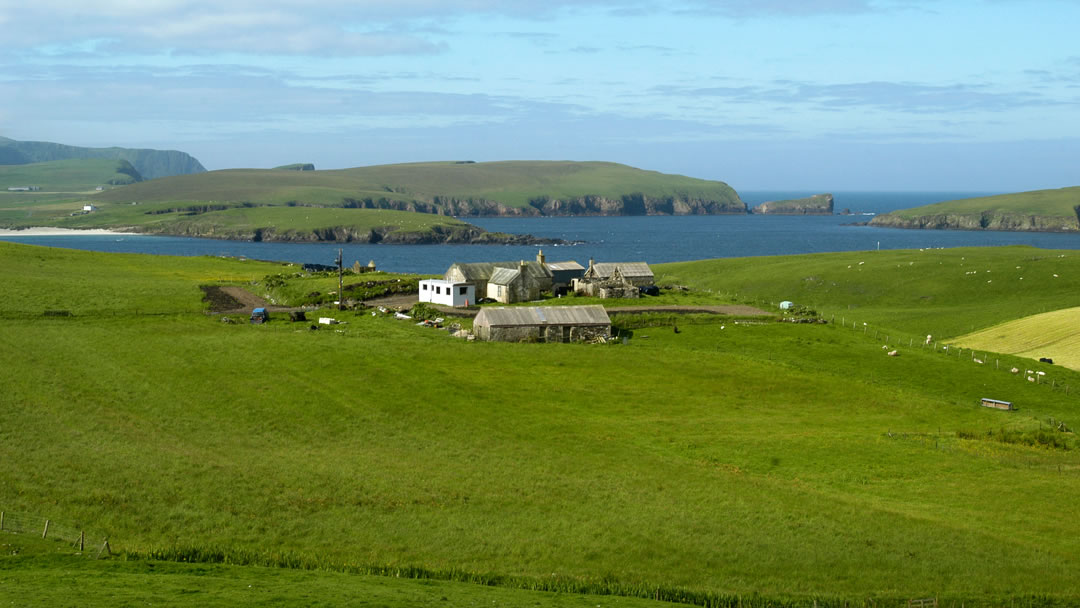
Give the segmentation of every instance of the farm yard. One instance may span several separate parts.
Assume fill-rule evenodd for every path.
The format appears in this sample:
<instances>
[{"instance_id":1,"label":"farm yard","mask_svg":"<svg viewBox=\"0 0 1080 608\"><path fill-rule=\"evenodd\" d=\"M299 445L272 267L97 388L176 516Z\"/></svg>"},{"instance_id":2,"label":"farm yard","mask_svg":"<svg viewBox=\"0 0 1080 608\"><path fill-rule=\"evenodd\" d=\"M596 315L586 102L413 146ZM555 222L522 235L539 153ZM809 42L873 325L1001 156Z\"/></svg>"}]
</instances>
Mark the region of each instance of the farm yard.
<instances>
[{"instance_id":1,"label":"farm yard","mask_svg":"<svg viewBox=\"0 0 1080 608\"><path fill-rule=\"evenodd\" d=\"M778 302L791 299L827 323L799 324L721 315L612 315L627 341L608 344L524 344L464 342L365 310L333 312L347 323L315 333L287 322L224 325L208 309L201 286L241 287L288 307L330 284L330 277L266 281L295 271L288 266L248 261L86 253L0 243L0 351L6 355L0 370L0 511L44 516L108 536L115 556L95 561L68 551L66 543L1 532L0 599L36 593L76 594L99 606L119 596L129 603L340 603L362 596L385 605L587 605L902 606L911 598L936 597L943 606L1061 606L1079 603L1080 459L1072 429L1080 418L1079 375L1068 368L969 347L960 335L1075 305L1080 281L1080 255L1026 248L870 252L706 261L655 266L656 282L689 287L648 300L656 306L741 306L778 313ZM1010 401L1013 412L980 407L983 397ZM1046 372L1037 383L1008 372L1012 367ZM596 305L600 298L563 298Z\"/></svg>"}]
</instances>

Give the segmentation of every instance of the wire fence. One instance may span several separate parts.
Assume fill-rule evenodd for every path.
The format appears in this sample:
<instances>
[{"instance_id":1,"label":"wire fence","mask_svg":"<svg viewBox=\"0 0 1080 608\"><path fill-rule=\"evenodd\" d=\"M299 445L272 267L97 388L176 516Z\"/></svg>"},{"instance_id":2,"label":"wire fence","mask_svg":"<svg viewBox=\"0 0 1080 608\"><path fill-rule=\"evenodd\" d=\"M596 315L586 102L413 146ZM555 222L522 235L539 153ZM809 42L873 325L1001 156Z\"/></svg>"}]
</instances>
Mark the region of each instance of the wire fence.
<instances>
[{"instance_id":1,"label":"wire fence","mask_svg":"<svg viewBox=\"0 0 1080 608\"><path fill-rule=\"evenodd\" d=\"M107 537L101 537L100 544L96 544L81 526L55 520L41 516L5 511L0 511L0 532L40 535L43 539L52 539L70 543L72 547L83 553L96 559L112 554ZM86 551L89 545L90 551Z\"/></svg>"}]
</instances>

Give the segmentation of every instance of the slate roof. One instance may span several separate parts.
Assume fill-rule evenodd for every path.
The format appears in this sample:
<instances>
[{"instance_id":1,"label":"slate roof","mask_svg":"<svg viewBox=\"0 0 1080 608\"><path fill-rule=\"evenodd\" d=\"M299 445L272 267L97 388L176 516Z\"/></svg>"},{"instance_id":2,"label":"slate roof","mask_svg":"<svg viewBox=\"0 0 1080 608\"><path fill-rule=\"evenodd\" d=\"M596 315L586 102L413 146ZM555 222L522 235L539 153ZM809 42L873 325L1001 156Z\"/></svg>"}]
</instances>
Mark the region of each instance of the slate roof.
<instances>
[{"instance_id":1,"label":"slate roof","mask_svg":"<svg viewBox=\"0 0 1080 608\"><path fill-rule=\"evenodd\" d=\"M493 283L497 285L508 285L520 276L521 272L516 269L503 268L495 268L489 279L489 283Z\"/></svg>"},{"instance_id":2,"label":"slate roof","mask_svg":"<svg viewBox=\"0 0 1080 608\"><path fill-rule=\"evenodd\" d=\"M617 267L619 269L623 277L627 279L644 278L650 278L655 276L646 262L627 262L625 263L594 263L593 268L598 277L603 279L610 278Z\"/></svg>"},{"instance_id":3,"label":"slate roof","mask_svg":"<svg viewBox=\"0 0 1080 608\"><path fill-rule=\"evenodd\" d=\"M519 269L520 262L480 262L476 263L455 263L450 268L457 267L464 276L466 281L488 281L497 268ZM526 274L532 278L551 278L551 272L543 265L537 262L526 262Z\"/></svg>"},{"instance_id":4,"label":"slate roof","mask_svg":"<svg viewBox=\"0 0 1080 608\"><path fill-rule=\"evenodd\" d=\"M518 307L486 307L481 309L474 323L491 327L566 325L584 326L589 325L610 325L611 321L603 307L598 305L582 306Z\"/></svg>"},{"instance_id":5,"label":"slate roof","mask_svg":"<svg viewBox=\"0 0 1080 608\"><path fill-rule=\"evenodd\" d=\"M572 261L556 262L551 262L545 264L551 271L567 271L586 270L583 266L577 262L570 260Z\"/></svg>"}]
</instances>

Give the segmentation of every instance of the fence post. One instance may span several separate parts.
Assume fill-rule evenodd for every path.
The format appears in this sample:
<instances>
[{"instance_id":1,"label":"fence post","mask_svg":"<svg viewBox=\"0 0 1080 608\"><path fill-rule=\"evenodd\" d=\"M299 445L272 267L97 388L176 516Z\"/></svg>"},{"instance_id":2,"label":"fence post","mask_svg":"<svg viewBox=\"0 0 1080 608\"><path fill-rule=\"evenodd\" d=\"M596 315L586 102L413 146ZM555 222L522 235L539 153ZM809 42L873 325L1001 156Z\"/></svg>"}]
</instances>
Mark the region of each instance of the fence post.
<instances>
[{"instance_id":1,"label":"fence post","mask_svg":"<svg viewBox=\"0 0 1080 608\"><path fill-rule=\"evenodd\" d=\"M110 549L107 537L106 537L101 548L98 553L95 559L99 559L103 553L108 554L106 555L111 555L111 549Z\"/></svg>"},{"instance_id":2,"label":"fence post","mask_svg":"<svg viewBox=\"0 0 1080 608\"><path fill-rule=\"evenodd\" d=\"M46 519L45 522L42 538L46 538L47 536L50 520Z\"/></svg>"},{"instance_id":3,"label":"fence post","mask_svg":"<svg viewBox=\"0 0 1080 608\"><path fill-rule=\"evenodd\" d=\"M0 530L4 530L4 512L0 510Z\"/></svg>"},{"instance_id":4,"label":"fence post","mask_svg":"<svg viewBox=\"0 0 1080 608\"><path fill-rule=\"evenodd\" d=\"M84 551L85 539L85 533L84 531L80 531L80 536L78 542L79 550L80 552Z\"/></svg>"}]
</instances>

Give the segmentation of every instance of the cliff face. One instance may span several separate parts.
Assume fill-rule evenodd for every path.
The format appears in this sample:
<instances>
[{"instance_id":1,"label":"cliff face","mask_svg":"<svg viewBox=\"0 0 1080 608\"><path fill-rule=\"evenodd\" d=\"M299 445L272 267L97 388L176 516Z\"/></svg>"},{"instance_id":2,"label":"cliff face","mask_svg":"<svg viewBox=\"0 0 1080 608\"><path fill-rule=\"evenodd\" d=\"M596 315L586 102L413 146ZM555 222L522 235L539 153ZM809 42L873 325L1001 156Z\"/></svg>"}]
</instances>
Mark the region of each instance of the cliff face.
<instances>
[{"instance_id":1,"label":"cliff face","mask_svg":"<svg viewBox=\"0 0 1080 608\"><path fill-rule=\"evenodd\" d=\"M486 231L476 226L436 226L427 231L418 232L404 231L392 226L363 229L347 226L335 226L310 230L280 230L270 227L242 230L212 227L204 224L177 223L171 224L133 227L132 230L140 233L261 242L319 242L409 244L495 244L518 245L544 245L567 244L564 240Z\"/></svg>"},{"instance_id":2,"label":"cliff face","mask_svg":"<svg viewBox=\"0 0 1080 608\"><path fill-rule=\"evenodd\" d=\"M765 202L754 207L751 213L758 214L791 215L833 215L834 199L832 194L825 193L804 198Z\"/></svg>"},{"instance_id":3,"label":"cliff face","mask_svg":"<svg viewBox=\"0 0 1080 608\"><path fill-rule=\"evenodd\" d=\"M115 147L109 148L87 148L47 142L19 141L4 138L0 138L0 164L26 164L59 160L102 158L124 160L132 164L143 179L152 179L169 176L205 172L205 168L193 157L186 153L173 150L131 149Z\"/></svg>"},{"instance_id":4,"label":"cliff face","mask_svg":"<svg viewBox=\"0 0 1080 608\"><path fill-rule=\"evenodd\" d=\"M1080 232L1080 223L1075 215L1071 217L1018 214L990 211L979 214L938 214L910 217L905 217L889 214L877 216L870 221L871 226L917 229L991 230L1008 231L1066 232Z\"/></svg>"},{"instance_id":5,"label":"cliff face","mask_svg":"<svg viewBox=\"0 0 1080 608\"><path fill-rule=\"evenodd\" d=\"M681 215L746 214L746 205L740 200L726 201L671 197L659 198L648 197L641 194L629 194L617 199L595 196L588 196L566 199L557 199L542 197L530 200L528 207L511 207L497 201L481 199L436 196L431 203L419 201L405 201L382 198L345 199L344 207L399 210L438 214L459 217L504 216L571 216Z\"/></svg>"}]
</instances>

